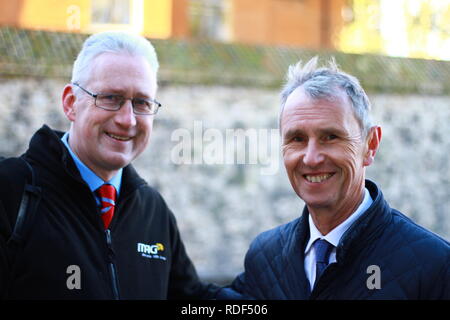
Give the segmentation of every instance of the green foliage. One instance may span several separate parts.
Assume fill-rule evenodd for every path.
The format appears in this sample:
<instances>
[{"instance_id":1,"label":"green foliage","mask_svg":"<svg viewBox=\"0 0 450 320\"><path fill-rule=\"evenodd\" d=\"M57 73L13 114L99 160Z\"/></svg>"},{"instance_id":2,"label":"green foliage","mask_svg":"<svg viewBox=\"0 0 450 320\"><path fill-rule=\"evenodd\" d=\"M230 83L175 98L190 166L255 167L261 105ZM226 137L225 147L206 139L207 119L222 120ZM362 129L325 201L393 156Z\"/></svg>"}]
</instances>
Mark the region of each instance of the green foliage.
<instances>
[{"instance_id":1,"label":"green foliage","mask_svg":"<svg viewBox=\"0 0 450 320\"><path fill-rule=\"evenodd\" d=\"M190 85L194 84L280 88L284 81L288 66L301 60L305 62L317 54L324 63L333 56L343 70L358 77L366 90L374 92L450 94L450 62L417 59L395 58L370 54L351 54L334 51L320 52L290 47L255 46L239 44L229 44L207 41L151 40L157 51L160 62L159 82L163 85L178 84ZM78 34L23 30L11 28L0 28L0 76L33 76L69 78L73 62L87 35Z\"/></svg>"}]
</instances>

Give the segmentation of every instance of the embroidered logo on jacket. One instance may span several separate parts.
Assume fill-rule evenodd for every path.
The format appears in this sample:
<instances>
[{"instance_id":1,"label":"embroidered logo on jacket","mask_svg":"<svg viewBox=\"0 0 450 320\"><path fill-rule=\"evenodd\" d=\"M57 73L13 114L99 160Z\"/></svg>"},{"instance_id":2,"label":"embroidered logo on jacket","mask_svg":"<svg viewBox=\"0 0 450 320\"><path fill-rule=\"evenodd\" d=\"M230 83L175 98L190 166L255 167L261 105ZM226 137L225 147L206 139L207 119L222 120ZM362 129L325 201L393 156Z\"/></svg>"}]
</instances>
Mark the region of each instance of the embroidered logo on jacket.
<instances>
[{"instance_id":1,"label":"embroidered logo on jacket","mask_svg":"<svg viewBox=\"0 0 450 320\"><path fill-rule=\"evenodd\" d=\"M142 243L137 243L137 252L142 254L141 255L142 257L154 259L166 260L166 257L160 254L165 251L164 250L164 246L162 243L158 243L151 245L146 244Z\"/></svg>"}]
</instances>

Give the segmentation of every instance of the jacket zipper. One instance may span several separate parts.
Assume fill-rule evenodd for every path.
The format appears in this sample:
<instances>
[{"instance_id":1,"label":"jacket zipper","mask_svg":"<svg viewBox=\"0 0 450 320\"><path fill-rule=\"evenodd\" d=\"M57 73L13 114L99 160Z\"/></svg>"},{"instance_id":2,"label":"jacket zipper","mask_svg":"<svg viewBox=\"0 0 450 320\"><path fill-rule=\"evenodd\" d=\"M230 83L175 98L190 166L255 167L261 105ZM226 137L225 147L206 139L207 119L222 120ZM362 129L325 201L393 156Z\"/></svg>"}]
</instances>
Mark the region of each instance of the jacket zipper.
<instances>
[{"instance_id":1,"label":"jacket zipper","mask_svg":"<svg viewBox=\"0 0 450 320\"><path fill-rule=\"evenodd\" d=\"M106 229L105 232L108 249L108 261L111 277L113 291L115 300L119 300L120 299L118 283L118 279L113 257L114 257L114 253L112 247L112 239L110 229Z\"/></svg>"},{"instance_id":2,"label":"jacket zipper","mask_svg":"<svg viewBox=\"0 0 450 320\"><path fill-rule=\"evenodd\" d=\"M112 239L110 229L106 229L105 231L106 239L108 250L108 264L111 276L112 288L113 288L114 298L116 300L120 300L120 296L118 283L118 279L116 267L114 263L114 252L112 248ZM128 198L128 196L132 193L129 193L124 199ZM118 209L118 205L116 205L116 213ZM122 202L124 201L123 199Z\"/></svg>"}]
</instances>

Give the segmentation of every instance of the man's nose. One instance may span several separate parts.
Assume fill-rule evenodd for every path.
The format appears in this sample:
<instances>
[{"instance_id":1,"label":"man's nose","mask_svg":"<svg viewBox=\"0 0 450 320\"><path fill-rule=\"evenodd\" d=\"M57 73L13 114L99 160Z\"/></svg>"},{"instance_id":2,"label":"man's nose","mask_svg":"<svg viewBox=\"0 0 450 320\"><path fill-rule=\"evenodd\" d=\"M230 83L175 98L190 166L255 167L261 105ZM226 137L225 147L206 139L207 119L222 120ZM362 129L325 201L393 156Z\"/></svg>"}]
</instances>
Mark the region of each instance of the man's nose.
<instances>
[{"instance_id":1,"label":"man's nose","mask_svg":"<svg viewBox=\"0 0 450 320\"><path fill-rule=\"evenodd\" d=\"M118 111L116 111L115 119L116 123L117 123L123 127L127 128L132 127L136 125L136 116L133 111L132 101L129 99L127 99Z\"/></svg>"},{"instance_id":2,"label":"man's nose","mask_svg":"<svg viewBox=\"0 0 450 320\"><path fill-rule=\"evenodd\" d=\"M305 148L305 151L303 157L303 163L308 166L311 167L315 167L319 165L324 161L325 157L323 153L323 151L321 147L318 143L313 140L310 140Z\"/></svg>"}]
</instances>

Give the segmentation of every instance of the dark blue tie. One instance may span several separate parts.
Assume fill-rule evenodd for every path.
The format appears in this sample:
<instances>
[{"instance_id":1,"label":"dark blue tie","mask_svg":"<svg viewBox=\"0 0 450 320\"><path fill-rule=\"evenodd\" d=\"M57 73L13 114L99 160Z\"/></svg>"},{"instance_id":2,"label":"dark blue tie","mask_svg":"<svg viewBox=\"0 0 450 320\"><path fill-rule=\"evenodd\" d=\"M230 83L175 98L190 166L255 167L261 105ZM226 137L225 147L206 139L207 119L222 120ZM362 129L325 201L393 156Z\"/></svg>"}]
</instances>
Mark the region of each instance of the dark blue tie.
<instances>
[{"instance_id":1,"label":"dark blue tie","mask_svg":"<svg viewBox=\"0 0 450 320\"><path fill-rule=\"evenodd\" d=\"M321 239L317 240L316 240L315 244L316 266L316 278L315 283L316 283L322 274L327 265L328 265L329 257L334 246L325 240Z\"/></svg>"}]
</instances>

